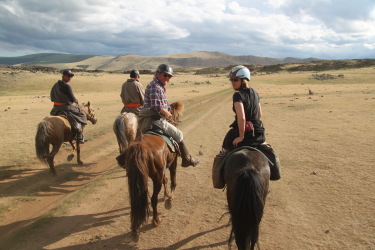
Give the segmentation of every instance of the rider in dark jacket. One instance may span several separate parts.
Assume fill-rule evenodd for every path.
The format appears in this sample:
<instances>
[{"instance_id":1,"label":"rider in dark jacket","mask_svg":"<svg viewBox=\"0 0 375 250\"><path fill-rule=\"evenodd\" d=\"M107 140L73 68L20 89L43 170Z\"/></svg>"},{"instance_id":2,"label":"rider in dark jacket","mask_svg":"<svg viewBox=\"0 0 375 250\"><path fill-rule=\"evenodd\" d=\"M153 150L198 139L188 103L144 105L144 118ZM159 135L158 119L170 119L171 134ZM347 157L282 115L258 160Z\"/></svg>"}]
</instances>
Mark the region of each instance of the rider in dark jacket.
<instances>
[{"instance_id":1,"label":"rider in dark jacket","mask_svg":"<svg viewBox=\"0 0 375 250\"><path fill-rule=\"evenodd\" d=\"M77 142L81 144L85 143L84 142L83 131L83 126L87 124L87 119L86 115L83 111L78 105L78 101L75 97L72 90L71 86L68 84L74 75L68 68L63 71L62 79L55 83L51 90L50 96L51 100L54 104L53 108L50 113L51 116L66 115L72 127L72 130L77 133Z\"/></svg>"}]
</instances>

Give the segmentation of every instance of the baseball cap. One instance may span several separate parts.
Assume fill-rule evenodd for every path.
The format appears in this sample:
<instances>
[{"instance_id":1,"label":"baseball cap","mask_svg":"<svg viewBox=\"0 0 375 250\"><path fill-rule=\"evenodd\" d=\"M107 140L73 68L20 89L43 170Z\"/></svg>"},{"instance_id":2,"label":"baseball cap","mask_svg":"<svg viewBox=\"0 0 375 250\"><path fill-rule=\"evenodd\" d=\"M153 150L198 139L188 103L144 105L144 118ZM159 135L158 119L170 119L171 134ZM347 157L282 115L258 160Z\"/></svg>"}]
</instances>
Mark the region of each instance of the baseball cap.
<instances>
[{"instance_id":1,"label":"baseball cap","mask_svg":"<svg viewBox=\"0 0 375 250\"><path fill-rule=\"evenodd\" d=\"M63 75L66 75L70 77L74 76L74 74L70 71L72 70L66 69L63 71Z\"/></svg>"}]
</instances>

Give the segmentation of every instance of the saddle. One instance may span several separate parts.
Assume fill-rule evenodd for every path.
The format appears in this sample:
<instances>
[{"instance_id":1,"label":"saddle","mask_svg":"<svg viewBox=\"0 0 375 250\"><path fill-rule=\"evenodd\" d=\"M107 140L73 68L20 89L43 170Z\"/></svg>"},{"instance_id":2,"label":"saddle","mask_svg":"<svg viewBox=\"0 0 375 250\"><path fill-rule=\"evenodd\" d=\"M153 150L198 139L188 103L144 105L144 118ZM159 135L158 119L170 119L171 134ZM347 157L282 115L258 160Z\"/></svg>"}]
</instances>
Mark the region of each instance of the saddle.
<instances>
[{"instance_id":1,"label":"saddle","mask_svg":"<svg viewBox=\"0 0 375 250\"><path fill-rule=\"evenodd\" d=\"M276 179L277 178L272 176L276 176L275 172L275 165L270 159L270 157L265 155L259 148L248 146L243 146L226 153L219 153L214 159L212 170L212 177L213 187L219 189L221 189L225 187L225 182L223 172L225 164L228 158L234 153L240 150L245 149L256 151L262 154L268 161L270 166L271 174L271 181L274 177L275 181ZM276 172L279 173L279 172L278 168Z\"/></svg>"},{"instance_id":2,"label":"saddle","mask_svg":"<svg viewBox=\"0 0 375 250\"><path fill-rule=\"evenodd\" d=\"M67 119L71 126L71 130L74 138L76 135L80 130L82 128L80 123L76 121L72 115L70 113L66 112L60 110L56 115L57 116L63 117L63 118Z\"/></svg>"},{"instance_id":3,"label":"saddle","mask_svg":"<svg viewBox=\"0 0 375 250\"><path fill-rule=\"evenodd\" d=\"M180 155L180 150L177 142L171 137L167 137L162 131L158 130L157 131L151 130L149 130L144 133L145 134L151 134L159 136L164 139L165 143L166 142L169 149L172 153L176 153Z\"/></svg>"}]
</instances>

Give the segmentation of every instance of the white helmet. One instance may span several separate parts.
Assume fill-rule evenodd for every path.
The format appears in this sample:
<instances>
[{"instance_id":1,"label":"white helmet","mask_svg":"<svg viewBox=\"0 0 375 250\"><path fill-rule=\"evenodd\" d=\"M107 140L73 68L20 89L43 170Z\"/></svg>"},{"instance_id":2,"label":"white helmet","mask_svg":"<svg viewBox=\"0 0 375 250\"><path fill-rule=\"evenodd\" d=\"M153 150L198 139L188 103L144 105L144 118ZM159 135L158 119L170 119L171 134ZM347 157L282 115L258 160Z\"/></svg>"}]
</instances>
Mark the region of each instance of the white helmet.
<instances>
[{"instance_id":1,"label":"white helmet","mask_svg":"<svg viewBox=\"0 0 375 250\"><path fill-rule=\"evenodd\" d=\"M238 78L250 80L250 70L246 67L242 65L238 65L238 66L233 67L230 72L228 76L226 77L230 78L234 78L236 77Z\"/></svg>"}]
</instances>

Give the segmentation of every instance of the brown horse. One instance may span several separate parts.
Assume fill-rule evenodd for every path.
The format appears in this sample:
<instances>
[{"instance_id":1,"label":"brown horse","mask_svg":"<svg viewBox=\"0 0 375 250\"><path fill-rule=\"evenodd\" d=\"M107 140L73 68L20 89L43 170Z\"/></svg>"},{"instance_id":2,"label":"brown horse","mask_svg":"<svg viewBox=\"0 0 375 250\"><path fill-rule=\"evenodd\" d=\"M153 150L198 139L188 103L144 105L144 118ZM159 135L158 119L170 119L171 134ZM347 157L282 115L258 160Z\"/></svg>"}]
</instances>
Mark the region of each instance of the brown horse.
<instances>
[{"instance_id":1,"label":"brown horse","mask_svg":"<svg viewBox=\"0 0 375 250\"><path fill-rule=\"evenodd\" d=\"M176 185L177 152L172 152L163 138L153 134L144 134L142 140L132 142L126 151L116 158L119 165L124 167L127 171L129 193L131 209L131 228L133 235L133 239L137 242L139 234L139 228L148 220L149 212L148 177L153 181L153 193L151 199L151 204L153 211L153 219L152 221L155 226L159 225L161 221L158 215L157 206L158 200L158 196L163 184L164 190L165 208L170 209L172 205L173 195ZM171 112L174 120L172 124L179 124L179 118L184 106L180 103L173 103ZM168 179L166 176L166 169L169 169L171 182L169 192L168 188Z\"/></svg>"},{"instance_id":2,"label":"brown horse","mask_svg":"<svg viewBox=\"0 0 375 250\"><path fill-rule=\"evenodd\" d=\"M234 152L227 156L223 170L224 178L227 188L227 198L228 206L231 217L232 228L228 242L229 248L233 240L234 235L238 249L254 249L255 245L258 241L259 231L259 227L263 214L266 198L269 188L270 168L268 159L260 152L255 149L251 150L244 148Z\"/></svg>"},{"instance_id":3,"label":"brown horse","mask_svg":"<svg viewBox=\"0 0 375 250\"><path fill-rule=\"evenodd\" d=\"M69 142L73 149L71 154L67 158L68 162L72 160L77 151L77 164L83 164L80 157L80 144L74 142L75 137L75 133L72 132L70 123L65 117L57 116L48 116L43 119L43 121L38 124L37 131L35 138L36 155L42 162L48 164L51 172L53 176L57 174L54 165L54 158L61 146L63 142ZM89 102L86 104L82 103L81 107L85 114L87 118L92 124L96 124L97 120L95 117L94 111ZM52 145L52 149L50 152L50 143Z\"/></svg>"},{"instance_id":4,"label":"brown horse","mask_svg":"<svg viewBox=\"0 0 375 250\"><path fill-rule=\"evenodd\" d=\"M137 136L140 136L140 132L138 130L138 123L137 116L134 114L129 112L125 112L117 116L113 125L113 129L116 136L119 148L119 152L121 153L125 151L128 147L130 143L131 142L135 140Z\"/></svg>"}]
</instances>

